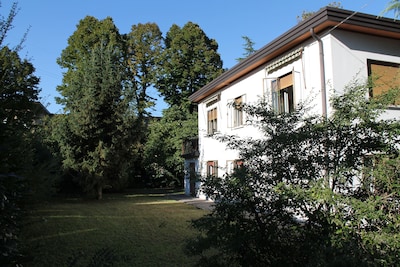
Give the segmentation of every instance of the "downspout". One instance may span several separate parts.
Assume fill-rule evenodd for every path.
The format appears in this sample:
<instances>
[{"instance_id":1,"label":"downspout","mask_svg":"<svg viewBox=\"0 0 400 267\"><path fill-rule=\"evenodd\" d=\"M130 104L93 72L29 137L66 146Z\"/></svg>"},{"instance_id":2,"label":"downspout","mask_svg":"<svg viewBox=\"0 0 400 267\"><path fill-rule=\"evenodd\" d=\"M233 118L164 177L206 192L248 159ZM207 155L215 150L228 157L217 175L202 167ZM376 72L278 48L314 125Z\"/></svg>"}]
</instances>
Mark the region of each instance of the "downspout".
<instances>
[{"instance_id":1,"label":"downspout","mask_svg":"<svg viewBox=\"0 0 400 267\"><path fill-rule=\"evenodd\" d=\"M310 31L312 37L318 42L319 50L320 71L321 88L322 100L322 114L326 119L327 117L327 99L326 88L325 69L324 52L323 43L320 37L315 34L314 29L315 28L311 28Z\"/></svg>"}]
</instances>

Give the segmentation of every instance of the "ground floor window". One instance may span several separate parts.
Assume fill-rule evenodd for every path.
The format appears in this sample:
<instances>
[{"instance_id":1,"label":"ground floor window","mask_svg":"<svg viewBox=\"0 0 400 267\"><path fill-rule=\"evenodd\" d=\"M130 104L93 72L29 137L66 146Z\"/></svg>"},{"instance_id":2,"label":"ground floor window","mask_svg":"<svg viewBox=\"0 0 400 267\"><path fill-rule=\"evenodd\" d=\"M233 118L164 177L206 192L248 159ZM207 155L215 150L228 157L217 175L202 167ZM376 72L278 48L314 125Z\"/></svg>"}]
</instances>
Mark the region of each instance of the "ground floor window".
<instances>
[{"instance_id":1,"label":"ground floor window","mask_svg":"<svg viewBox=\"0 0 400 267\"><path fill-rule=\"evenodd\" d=\"M218 175L218 161L207 161L207 176L212 176L217 177Z\"/></svg>"}]
</instances>

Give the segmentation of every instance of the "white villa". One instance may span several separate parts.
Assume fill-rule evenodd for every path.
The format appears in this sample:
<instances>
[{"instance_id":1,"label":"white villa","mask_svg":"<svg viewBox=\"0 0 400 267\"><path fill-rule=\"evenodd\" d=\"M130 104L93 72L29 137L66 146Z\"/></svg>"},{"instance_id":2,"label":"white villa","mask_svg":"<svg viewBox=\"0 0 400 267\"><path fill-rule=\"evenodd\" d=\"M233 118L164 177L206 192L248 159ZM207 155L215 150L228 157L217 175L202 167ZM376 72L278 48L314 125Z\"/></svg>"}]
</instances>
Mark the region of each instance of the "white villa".
<instances>
[{"instance_id":1,"label":"white villa","mask_svg":"<svg viewBox=\"0 0 400 267\"><path fill-rule=\"evenodd\" d=\"M262 97L266 97L281 112L290 112L296 104L311 98L315 99L313 103L316 112L327 117L332 110L329 101L331 94L341 92L345 86L355 79L365 81L371 74L379 76L380 85L395 79L400 86L400 22L395 20L331 7L325 7L306 20L298 24L250 56L242 61L190 96L190 100L198 105L198 139L189 140L184 147L185 167L186 171L185 182L185 193L195 195L201 198L207 198L201 191L201 186L195 176L215 175L220 176L229 171L241 162L236 151L226 149L224 144L211 137L215 133L243 136L255 136L259 133L252 127L246 125L246 114L239 109L234 109L230 103L255 103ZM400 118L400 106L394 106L386 111L386 116ZM370 97L378 95L389 87L382 85L371 89Z\"/></svg>"}]
</instances>

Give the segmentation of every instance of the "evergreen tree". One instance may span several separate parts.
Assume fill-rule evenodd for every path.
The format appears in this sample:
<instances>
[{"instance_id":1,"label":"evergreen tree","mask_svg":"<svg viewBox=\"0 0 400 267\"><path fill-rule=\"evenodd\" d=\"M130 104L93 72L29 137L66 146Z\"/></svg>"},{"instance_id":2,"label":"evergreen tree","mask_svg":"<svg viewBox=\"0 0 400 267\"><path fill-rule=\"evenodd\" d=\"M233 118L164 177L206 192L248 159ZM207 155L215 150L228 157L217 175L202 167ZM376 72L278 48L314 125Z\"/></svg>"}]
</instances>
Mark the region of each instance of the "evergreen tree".
<instances>
[{"instance_id":1,"label":"evergreen tree","mask_svg":"<svg viewBox=\"0 0 400 267\"><path fill-rule=\"evenodd\" d=\"M57 62L61 67L67 69L63 76L63 84L57 87L57 89L63 97L56 99L59 104L63 104L65 112L69 112L71 107L70 108L69 98L79 98L79 91L71 91L69 85L72 79L74 79L75 73L81 71L81 63L91 57L93 48L101 44L105 47L108 46L114 46L118 47L120 52L123 53L123 40L118 30L110 17L100 21L93 17L87 16L78 23L76 31L68 38L68 45L62 52L60 58L57 59ZM115 58L119 62L122 58Z\"/></svg>"},{"instance_id":2,"label":"evergreen tree","mask_svg":"<svg viewBox=\"0 0 400 267\"><path fill-rule=\"evenodd\" d=\"M69 113L64 115L64 119L59 126L60 137L58 136L60 147L64 160L64 167L72 169L79 173L81 182L86 191L96 190L98 200L102 198L102 190L107 185L120 186L126 178L130 157L130 147L133 140L130 128L134 128L133 115L129 110L129 98L125 97L122 77L124 70L122 63L117 64L120 53L117 47L99 45L92 48L91 57L83 60L80 65L81 69L72 76L67 91L73 93L77 92L79 97L72 93L68 99Z\"/></svg>"},{"instance_id":3,"label":"evergreen tree","mask_svg":"<svg viewBox=\"0 0 400 267\"><path fill-rule=\"evenodd\" d=\"M23 208L23 202L26 198L26 193L28 188L35 194L33 180L39 176L37 166L35 166L37 159L34 143L36 126L34 122L37 118L35 113L37 105L39 91L38 86L39 78L34 75L35 68L27 59L21 59L18 53L24 40L25 35L14 48L4 45L8 32L13 28L13 22L18 10L17 2L11 8L6 18L0 15L0 262L6 266L17 266L20 255L18 247L18 238Z\"/></svg>"},{"instance_id":4,"label":"evergreen tree","mask_svg":"<svg viewBox=\"0 0 400 267\"><path fill-rule=\"evenodd\" d=\"M35 154L33 143L34 124L36 104L39 92L38 87L39 80L34 74L34 68L32 64L26 60L21 60L16 51L13 51L5 46L0 49L0 230L0 262L11 265L15 261L18 254L17 245L18 238L17 237L21 217L21 201L26 187L38 171L34 167Z\"/></svg>"},{"instance_id":5,"label":"evergreen tree","mask_svg":"<svg viewBox=\"0 0 400 267\"><path fill-rule=\"evenodd\" d=\"M247 36L242 36L242 38L245 42L243 46L245 51L243 54L244 57L242 58L237 58L236 60L239 62L251 55L255 53L257 51L254 49L254 45L255 43Z\"/></svg>"}]
</instances>

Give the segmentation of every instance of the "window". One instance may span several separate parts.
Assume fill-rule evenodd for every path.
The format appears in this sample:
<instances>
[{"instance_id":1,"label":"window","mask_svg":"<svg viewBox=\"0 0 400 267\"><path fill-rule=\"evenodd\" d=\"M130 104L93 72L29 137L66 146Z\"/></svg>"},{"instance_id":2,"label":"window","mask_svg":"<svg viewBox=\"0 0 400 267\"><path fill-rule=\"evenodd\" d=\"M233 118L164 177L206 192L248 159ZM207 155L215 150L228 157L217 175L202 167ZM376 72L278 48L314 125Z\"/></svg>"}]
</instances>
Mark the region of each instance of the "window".
<instances>
[{"instance_id":1,"label":"window","mask_svg":"<svg viewBox=\"0 0 400 267\"><path fill-rule=\"evenodd\" d=\"M245 123L245 113L243 108L246 101L246 95L242 95L233 99L228 99L227 106L227 127L230 128L235 128L243 126Z\"/></svg>"},{"instance_id":2,"label":"window","mask_svg":"<svg viewBox=\"0 0 400 267\"><path fill-rule=\"evenodd\" d=\"M239 159L235 159L237 160L228 160L227 163L227 170L226 170L228 174L232 174L234 171L234 170L243 168L244 166L244 161Z\"/></svg>"},{"instance_id":3,"label":"window","mask_svg":"<svg viewBox=\"0 0 400 267\"><path fill-rule=\"evenodd\" d=\"M207 176L212 176L217 177L218 175L218 162L216 161L207 161Z\"/></svg>"},{"instance_id":4,"label":"window","mask_svg":"<svg viewBox=\"0 0 400 267\"><path fill-rule=\"evenodd\" d=\"M368 73L371 78L373 82L373 86L370 91L370 96L372 97L380 95L386 92L391 89L400 87L400 63L394 63L372 60L367 60L368 69ZM400 97L394 101L393 105L400 105Z\"/></svg>"},{"instance_id":5,"label":"window","mask_svg":"<svg viewBox=\"0 0 400 267\"><path fill-rule=\"evenodd\" d=\"M243 125L243 100L242 96L235 98L233 108L233 126L236 127Z\"/></svg>"},{"instance_id":6,"label":"window","mask_svg":"<svg viewBox=\"0 0 400 267\"><path fill-rule=\"evenodd\" d=\"M208 135L213 135L217 130L217 114L218 116L217 112L217 108L213 108L207 112L208 127L207 131Z\"/></svg>"},{"instance_id":7,"label":"window","mask_svg":"<svg viewBox=\"0 0 400 267\"><path fill-rule=\"evenodd\" d=\"M273 106L279 113L288 112L292 112L294 109L294 105L293 82L293 74L289 73L275 80L271 80L272 96L272 102Z\"/></svg>"}]
</instances>

